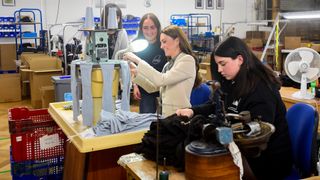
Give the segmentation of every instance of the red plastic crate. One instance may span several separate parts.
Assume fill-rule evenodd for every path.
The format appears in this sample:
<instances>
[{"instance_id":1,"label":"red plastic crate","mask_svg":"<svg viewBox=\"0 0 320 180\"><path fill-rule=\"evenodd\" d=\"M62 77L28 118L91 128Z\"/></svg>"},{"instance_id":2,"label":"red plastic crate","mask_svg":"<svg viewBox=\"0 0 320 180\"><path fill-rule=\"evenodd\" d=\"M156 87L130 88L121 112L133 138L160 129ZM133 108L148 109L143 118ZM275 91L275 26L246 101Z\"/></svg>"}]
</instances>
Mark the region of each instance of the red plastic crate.
<instances>
[{"instance_id":1,"label":"red plastic crate","mask_svg":"<svg viewBox=\"0 0 320 180\"><path fill-rule=\"evenodd\" d=\"M25 161L29 160L33 160L46 159L52 157L60 156L64 155L64 146L66 138L64 134L60 128L56 124L48 113L46 109L33 110L29 110L26 108L14 108L9 110L9 123L12 127L11 134L12 157L15 162Z\"/></svg>"},{"instance_id":2,"label":"red plastic crate","mask_svg":"<svg viewBox=\"0 0 320 180\"><path fill-rule=\"evenodd\" d=\"M15 108L9 109L8 113L9 127L9 132L12 133L16 133L29 131L33 131L34 128L41 127L46 127L55 126L56 124L48 112L47 109L43 109L29 110L29 109L25 107L21 107L19 108Z\"/></svg>"}]
</instances>

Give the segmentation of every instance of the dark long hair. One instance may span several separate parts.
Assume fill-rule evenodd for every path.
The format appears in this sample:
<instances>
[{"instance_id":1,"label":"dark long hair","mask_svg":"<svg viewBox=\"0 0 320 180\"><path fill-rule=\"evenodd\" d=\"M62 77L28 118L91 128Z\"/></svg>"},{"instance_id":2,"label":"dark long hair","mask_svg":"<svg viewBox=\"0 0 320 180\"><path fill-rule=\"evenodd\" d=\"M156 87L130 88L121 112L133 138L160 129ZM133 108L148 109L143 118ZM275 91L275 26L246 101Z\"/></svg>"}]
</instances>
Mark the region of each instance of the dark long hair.
<instances>
[{"instance_id":1,"label":"dark long hair","mask_svg":"<svg viewBox=\"0 0 320 180\"><path fill-rule=\"evenodd\" d=\"M157 33L156 42L160 47L160 41L161 25L159 19L157 18L155 14L151 13L148 13L144 15L141 19L139 25L139 29L138 34L136 39L145 39L142 28L143 28L143 24L145 20L149 18L150 19L153 21L157 29Z\"/></svg>"},{"instance_id":2,"label":"dark long hair","mask_svg":"<svg viewBox=\"0 0 320 180\"><path fill-rule=\"evenodd\" d=\"M215 62L214 56L227 57L234 59L236 59L239 54L243 57L243 62L241 66L239 71L234 80L236 83L236 88L234 92L236 97L240 98L241 96L245 96L249 94L257 85L261 80L266 84L268 88L272 89L275 85L279 89L281 86L281 82L276 78L275 74L272 69L263 64L252 52L244 42L240 39L236 37L230 37L224 41L216 46L215 50L211 56L211 62L216 69L213 68L213 76L217 76L217 80L225 81L227 80L220 76L222 75L218 75L217 66Z\"/></svg>"},{"instance_id":3,"label":"dark long hair","mask_svg":"<svg viewBox=\"0 0 320 180\"><path fill-rule=\"evenodd\" d=\"M166 27L160 32L174 39L179 38L179 46L181 51L192 56L194 58L196 67L196 75L195 82L193 88L195 88L199 86L201 84L202 80L200 75L198 71L199 71L199 63L197 58L194 54L191 47L190 43L189 43L187 38L181 28L177 26L173 25L170 25Z\"/></svg>"},{"instance_id":4,"label":"dark long hair","mask_svg":"<svg viewBox=\"0 0 320 180\"><path fill-rule=\"evenodd\" d=\"M116 8L116 14L119 19L118 25L118 29L122 29L122 12L120 8L120 7L115 4L111 3L107 3L109 4L106 4L101 14L101 26L107 29L108 21L109 8Z\"/></svg>"}]
</instances>

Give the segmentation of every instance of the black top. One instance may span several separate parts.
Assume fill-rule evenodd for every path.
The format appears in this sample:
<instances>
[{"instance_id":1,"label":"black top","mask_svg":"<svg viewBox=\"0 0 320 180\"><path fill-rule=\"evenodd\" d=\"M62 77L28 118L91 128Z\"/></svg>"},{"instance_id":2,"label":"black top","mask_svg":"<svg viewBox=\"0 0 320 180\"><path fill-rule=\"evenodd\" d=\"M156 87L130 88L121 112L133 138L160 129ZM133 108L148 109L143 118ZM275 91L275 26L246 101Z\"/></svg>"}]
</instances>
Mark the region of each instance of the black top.
<instances>
[{"instance_id":1,"label":"black top","mask_svg":"<svg viewBox=\"0 0 320 180\"><path fill-rule=\"evenodd\" d=\"M228 88L224 88L227 94L224 101L225 103L225 110L229 113L239 113L246 110L250 111L252 118L261 116L263 121L269 122L275 126L275 131L270 138L268 144L267 149L261 153L261 156L257 158L247 158L248 161L251 168L258 179L282 179L289 174L292 166L291 145L287 122L285 117L286 113L286 109L277 87L273 87L272 91L263 81L260 81L254 89L246 97L242 97L239 99L235 98L232 93L235 91L235 82L228 81ZM193 107L194 115L201 114L210 115L214 110L214 105L212 102L201 106Z\"/></svg>"},{"instance_id":2,"label":"black top","mask_svg":"<svg viewBox=\"0 0 320 180\"><path fill-rule=\"evenodd\" d=\"M135 53L135 54L154 68L158 71L161 72L163 68L167 61L163 50L160 47L160 43L156 42L157 43L149 44L149 45L146 49L140 52ZM149 94L143 88L139 87L139 88L141 95L144 94ZM159 96L158 92L154 93L151 93Z\"/></svg>"}]
</instances>

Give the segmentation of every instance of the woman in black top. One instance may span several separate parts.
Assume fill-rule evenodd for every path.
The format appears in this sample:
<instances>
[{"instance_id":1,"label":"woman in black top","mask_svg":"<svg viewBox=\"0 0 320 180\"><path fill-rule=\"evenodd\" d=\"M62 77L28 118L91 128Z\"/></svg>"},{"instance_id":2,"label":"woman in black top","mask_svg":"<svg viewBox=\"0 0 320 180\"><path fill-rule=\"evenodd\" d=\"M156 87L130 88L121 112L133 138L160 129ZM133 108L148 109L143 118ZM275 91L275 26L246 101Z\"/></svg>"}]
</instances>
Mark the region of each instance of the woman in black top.
<instances>
[{"instance_id":1,"label":"woman in black top","mask_svg":"<svg viewBox=\"0 0 320 180\"><path fill-rule=\"evenodd\" d=\"M145 39L149 42L149 46L144 50L140 52L134 53L139 57L145 61L154 68L160 72L161 72L164 66L167 61L164 52L160 47L161 44L160 41L161 26L159 21L157 17L152 13L146 13L141 19L139 26L139 30L138 34L137 39ZM139 111L141 113L155 113L157 106L157 97L159 97L159 92L149 93L142 88L135 84L133 86L133 95L135 99L140 100Z\"/></svg>"},{"instance_id":2,"label":"woman in black top","mask_svg":"<svg viewBox=\"0 0 320 180\"><path fill-rule=\"evenodd\" d=\"M254 158L250 157L246 157L249 165L256 179L283 179L290 174L292 166L291 145L286 118L286 109L279 92L281 86L280 82L275 76L272 70L264 65L249 49L245 43L240 39L236 37L230 37L217 46L211 57L211 62L213 66L213 77L221 82L221 89L226 95L224 100L225 110L229 113L239 113L242 111L250 111L252 118L260 116L262 120L270 123L275 126L275 131L270 138L266 150L262 151L261 156ZM192 117L198 114L209 115L214 113L214 103L209 103L204 105L199 106L188 109L180 109L176 111L177 115ZM247 173L245 165L245 170L244 179L253 179Z\"/></svg>"}]
</instances>

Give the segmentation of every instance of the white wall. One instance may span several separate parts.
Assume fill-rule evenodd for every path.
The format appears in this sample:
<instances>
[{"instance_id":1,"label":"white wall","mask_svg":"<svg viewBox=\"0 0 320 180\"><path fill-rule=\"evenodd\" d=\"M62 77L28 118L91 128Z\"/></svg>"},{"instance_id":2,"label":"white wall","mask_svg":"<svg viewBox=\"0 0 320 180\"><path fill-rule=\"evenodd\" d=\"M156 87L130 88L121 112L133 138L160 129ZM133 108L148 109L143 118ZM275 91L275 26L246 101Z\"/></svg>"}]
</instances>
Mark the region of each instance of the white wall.
<instances>
[{"instance_id":1,"label":"white wall","mask_svg":"<svg viewBox=\"0 0 320 180\"><path fill-rule=\"evenodd\" d=\"M235 22L254 21L255 16L254 5L254 0L225 0L224 11L216 10L216 0L214 0L214 9L209 10L203 9L195 9L195 0L151 0L151 7L145 7L144 4L145 0L121 0L120 2L126 4L126 8L122 9L124 15L129 14L140 17L147 12L152 12L157 15L163 27L164 27L170 24L170 15L175 14L202 13L210 13L212 16L212 21L213 29L223 23L228 22L230 23ZM93 0L60 0L60 7L58 11L58 4L59 0L16 0L16 7L9 7L0 5L0 16L13 16L14 10L22 8L38 8L42 10L43 14L44 26L46 30L48 24L62 23L78 21L85 16L85 10L87 5L94 4ZM236 30L236 35L244 39L246 27L239 26ZM0 43L7 42L14 42L14 39L7 39L1 38ZM67 28L67 33L71 35L75 34L76 30ZM99 16L100 12L99 8L94 8L94 16ZM52 30L61 33L61 27ZM57 19L57 9L59 14Z\"/></svg>"}]
</instances>

